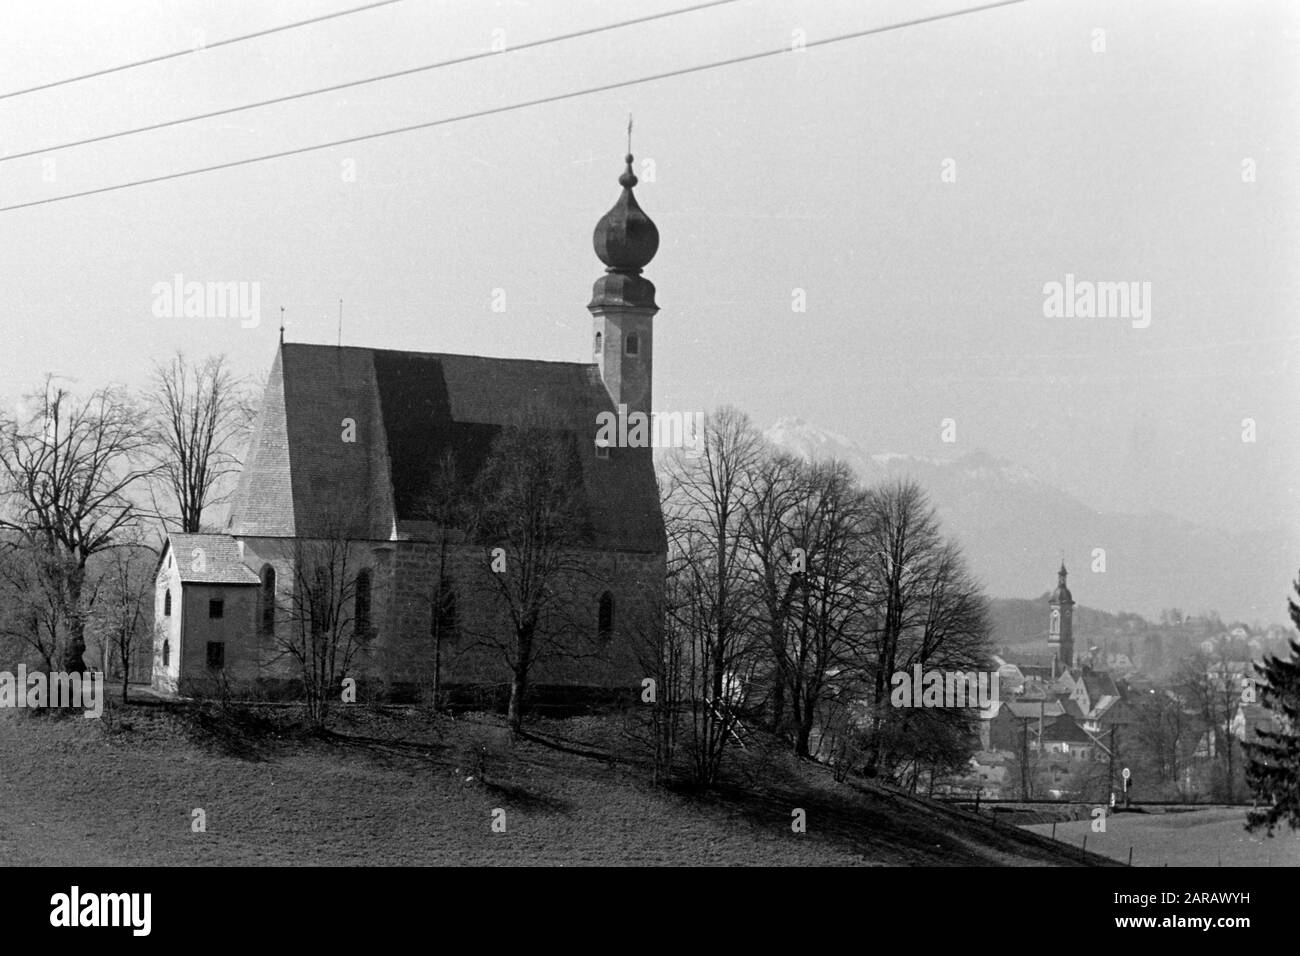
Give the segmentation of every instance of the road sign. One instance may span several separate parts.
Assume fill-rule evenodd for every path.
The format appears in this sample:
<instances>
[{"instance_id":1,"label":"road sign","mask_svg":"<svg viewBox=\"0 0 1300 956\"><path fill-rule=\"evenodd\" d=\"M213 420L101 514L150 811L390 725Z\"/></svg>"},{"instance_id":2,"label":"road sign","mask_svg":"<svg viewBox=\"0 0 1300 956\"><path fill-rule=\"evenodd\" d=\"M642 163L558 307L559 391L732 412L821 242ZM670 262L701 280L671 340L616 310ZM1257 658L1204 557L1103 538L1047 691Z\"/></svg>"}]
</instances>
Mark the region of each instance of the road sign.
<instances>
[{"instance_id":1,"label":"road sign","mask_svg":"<svg viewBox=\"0 0 1300 956\"><path fill-rule=\"evenodd\" d=\"M1122 777L1126 780L1130 779L1131 773L1130 769L1126 767L1122 771Z\"/></svg>"}]
</instances>

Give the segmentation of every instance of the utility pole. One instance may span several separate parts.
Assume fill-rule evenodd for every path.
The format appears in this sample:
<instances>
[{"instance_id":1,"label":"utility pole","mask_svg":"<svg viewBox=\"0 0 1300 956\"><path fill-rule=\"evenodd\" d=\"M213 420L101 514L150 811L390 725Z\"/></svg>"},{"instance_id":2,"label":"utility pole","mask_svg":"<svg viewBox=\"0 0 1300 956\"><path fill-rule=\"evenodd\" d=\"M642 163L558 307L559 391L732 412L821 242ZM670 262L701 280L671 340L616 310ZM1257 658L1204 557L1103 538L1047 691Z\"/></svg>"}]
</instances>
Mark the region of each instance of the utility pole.
<instances>
[{"instance_id":1,"label":"utility pole","mask_svg":"<svg viewBox=\"0 0 1300 956\"><path fill-rule=\"evenodd\" d=\"M1112 725L1110 732L1110 741L1108 767L1108 781L1107 792L1113 796L1114 791L1113 787L1115 752L1115 734L1116 726Z\"/></svg>"},{"instance_id":2,"label":"utility pole","mask_svg":"<svg viewBox=\"0 0 1300 956\"><path fill-rule=\"evenodd\" d=\"M1029 754L1027 735L1029 718L1021 719L1022 727L1021 768L1022 799L1026 800L1030 800L1029 783L1028 752Z\"/></svg>"}]
</instances>

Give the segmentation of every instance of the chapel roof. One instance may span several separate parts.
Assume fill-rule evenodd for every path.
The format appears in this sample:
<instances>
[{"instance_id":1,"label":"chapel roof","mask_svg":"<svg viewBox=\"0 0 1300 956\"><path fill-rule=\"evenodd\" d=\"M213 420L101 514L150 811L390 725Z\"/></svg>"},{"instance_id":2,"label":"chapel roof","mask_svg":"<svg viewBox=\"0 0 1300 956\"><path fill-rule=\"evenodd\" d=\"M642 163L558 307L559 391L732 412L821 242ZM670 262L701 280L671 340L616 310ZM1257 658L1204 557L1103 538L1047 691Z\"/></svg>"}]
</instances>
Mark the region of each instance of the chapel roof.
<instances>
[{"instance_id":1,"label":"chapel roof","mask_svg":"<svg viewBox=\"0 0 1300 956\"><path fill-rule=\"evenodd\" d=\"M660 554L666 547L651 450L616 448L603 460L593 453L599 412L617 412L594 364L501 358L284 342L276 354L227 528L233 534L279 537L322 537L344 523L350 536L386 540L396 537L399 522L410 528L425 519L436 488L437 465L448 451L454 457L459 488L468 487L487 459L494 439L523 409L541 408L554 417L570 447L591 546ZM349 423L352 441L343 440Z\"/></svg>"}]
</instances>

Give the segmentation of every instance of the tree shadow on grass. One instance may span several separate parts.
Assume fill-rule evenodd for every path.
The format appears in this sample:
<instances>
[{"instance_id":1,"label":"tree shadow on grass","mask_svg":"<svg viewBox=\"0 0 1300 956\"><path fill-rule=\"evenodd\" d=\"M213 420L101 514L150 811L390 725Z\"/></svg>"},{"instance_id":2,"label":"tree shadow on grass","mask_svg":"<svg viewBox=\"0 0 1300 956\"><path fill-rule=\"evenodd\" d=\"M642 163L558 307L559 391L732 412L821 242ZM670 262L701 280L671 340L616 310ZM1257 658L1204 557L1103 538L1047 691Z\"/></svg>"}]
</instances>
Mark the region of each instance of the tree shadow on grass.
<instances>
[{"instance_id":1,"label":"tree shadow on grass","mask_svg":"<svg viewBox=\"0 0 1300 956\"><path fill-rule=\"evenodd\" d=\"M295 736L292 727L286 725L281 714L271 714L252 708L198 702L184 708L180 713L181 724L188 739L197 746L228 756L251 762L264 762L281 750L287 738Z\"/></svg>"},{"instance_id":2,"label":"tree shadow on grass","mask_svg":"<svg viewBox=\"0 0 1300 956\"><path fill-rule=\"evenodd\" d=\"M363 734L328 731L320 739L335 746L360 753L377 765L389 769L410 769L413 764L427 768L447 768L453 765L451 757L452 748L443 743L416 741L395 737L385 737Z\"/></svg>"},{"instance_id":3,"label":"tree shadow on grass","mask_svg":"<svg viewBox=\"0 0 1300 956\"><path fill-rule=\"evenodd\" d=\"M574 806L568 801L542 794L532 792L516 784L483 780L482 784L484 789L512 807L518 809L525 809L556 814L571 815Z\"/></svg>"},{"instance_id":4,"label":"tree shadow on grass","mask_svg":"<svg viewBox=\"0 0 1300 956\"><path fill-rule=\"evenodd\" d=\"M582 746L569 739L534 730L522 730L519 734L519 739L528 741L559 752L612 764L634 765L635 761L626 756L622 756Z\"/></svg>"}]
</instances>

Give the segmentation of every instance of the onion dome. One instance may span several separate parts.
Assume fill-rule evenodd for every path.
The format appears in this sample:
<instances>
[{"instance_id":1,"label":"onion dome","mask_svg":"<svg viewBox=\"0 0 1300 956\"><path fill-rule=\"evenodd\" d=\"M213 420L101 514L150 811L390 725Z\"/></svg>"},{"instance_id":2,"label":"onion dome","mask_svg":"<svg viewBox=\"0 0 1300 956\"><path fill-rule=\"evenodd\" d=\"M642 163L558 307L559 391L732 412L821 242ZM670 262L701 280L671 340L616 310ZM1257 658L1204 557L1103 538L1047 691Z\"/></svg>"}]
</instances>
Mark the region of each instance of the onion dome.
<instances>
[{"instance_id":1,"label":"onion dome","mask_svg":"<svg viewBox=\"0 0 1300 956\"><path fill-rule=\"evenodd\" d=\"M1058 574L1058 585L1051 593L1048 603L1055 604L1060 604L1073 603L1072 595L1066 584L1067 572L1063 561Z\"/></svg>"},{"instance_id":2,"label":"onion dome","mask_svg":"<svg viewBox=\"0 0 1300 956\"><path fill-rule=\"evenodd\" d=\"M657 309L654 299L654 285L641 276L642 269L655 257L660 242L657 227L641 209L632 191L638 181L632 169L633 156L629 154L625 158L626 168L618 180L624 190L616 203L597 223L593 236L593 244L597 256L606 267L606 275L597 280L593 288L593 299L588 308L594 310L607 307L628 307Z\"/></svg>"}]
</instances>

